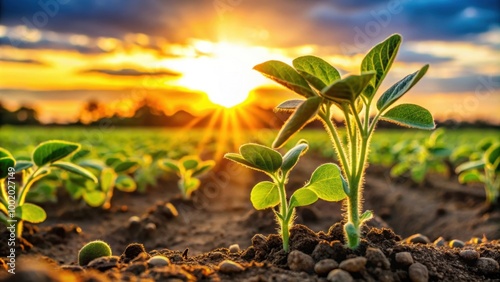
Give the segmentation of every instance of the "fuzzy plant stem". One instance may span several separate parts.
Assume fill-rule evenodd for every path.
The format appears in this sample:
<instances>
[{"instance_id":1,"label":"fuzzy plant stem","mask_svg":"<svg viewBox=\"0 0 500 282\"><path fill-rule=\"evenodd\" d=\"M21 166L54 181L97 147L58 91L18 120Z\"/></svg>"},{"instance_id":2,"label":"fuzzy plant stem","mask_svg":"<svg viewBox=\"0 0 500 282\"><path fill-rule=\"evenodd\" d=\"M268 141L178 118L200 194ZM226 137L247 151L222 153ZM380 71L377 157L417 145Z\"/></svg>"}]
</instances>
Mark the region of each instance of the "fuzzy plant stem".
<instances>
[{"instance_id":1,"label":"fuzzy plant stem","mask_svg":"<svg viewBox=\"0 0 500 282\"><path fill-rule=\"evenodd\" d=\"M278 221L280 225L280 231L283 243L283 247L284 251L288 253L289 249L289 232L290 220L292 220L291 216L289 216L290 211L289 211L287 203L285 186L284 183L284 179L275 178L275 183L278 185L280 198L280 211L279 213L281 217L278 216Z\"/></svg>"}]
</instances>

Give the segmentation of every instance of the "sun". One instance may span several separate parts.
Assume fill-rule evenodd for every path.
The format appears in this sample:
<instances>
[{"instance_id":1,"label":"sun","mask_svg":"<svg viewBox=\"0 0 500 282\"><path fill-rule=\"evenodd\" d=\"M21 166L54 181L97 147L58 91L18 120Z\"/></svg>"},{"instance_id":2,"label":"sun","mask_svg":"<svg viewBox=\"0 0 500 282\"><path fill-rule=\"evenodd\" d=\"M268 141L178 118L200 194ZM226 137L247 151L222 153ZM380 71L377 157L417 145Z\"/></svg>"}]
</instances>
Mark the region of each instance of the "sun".
<instances>
[{"instance_id":1,"label":"sun","mask_svg":"<svg viewBox=\"0 0 500 282\"><path fill-rule=\"evenodd\" d=\"M246 101L251 91L257 87L265 83L265 79L256 72L252 70L253 66L262 60L262 58L268 56L267 52L261 48L232 43L224 42L213 43L213 42L199 40L192 43L197 56L183 59L178 68L183 74L178 83L182 86L205 93L212 103L226 108L230 108L238 105Z\"/></svg>"}]
</instances>

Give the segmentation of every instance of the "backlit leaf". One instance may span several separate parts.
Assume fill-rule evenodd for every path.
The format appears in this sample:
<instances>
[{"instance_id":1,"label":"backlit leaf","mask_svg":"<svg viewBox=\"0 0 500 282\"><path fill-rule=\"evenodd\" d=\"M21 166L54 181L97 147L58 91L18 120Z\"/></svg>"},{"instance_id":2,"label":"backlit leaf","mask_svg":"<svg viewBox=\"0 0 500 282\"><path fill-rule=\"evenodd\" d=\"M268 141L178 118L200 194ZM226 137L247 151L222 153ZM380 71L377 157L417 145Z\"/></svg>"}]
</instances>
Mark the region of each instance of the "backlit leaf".
<instances>
[{"instance_id":1,"label":"backlit leaf","mask_svg":"<svg viewBox=\"0 0 500 282\"><path fill-rule=\"evenodd\" d=\"M0 181L1 181L9 175L9 168L15 166L15 159L11 157L0 157Z\"/></svg>"},{"instance_id":2,"label":"backlit leaf","mask_svg":"<svg viewBox=\"0 0 500 282\"><path fill-rule=\"evenodd\" d=\"M59 162L52 163L51 166L59 168L75 174L79 175L96 183L98 182L97 178L89 171L88 170L84 168L69 162L57 161Z\"/></svg>"},{"instance_id":3,"label":"backlit leaf","mask_svg":"<svg viewBox=\"0 0 500 282\"><path fill-rule=\"evenodd\" d=\"M40 207L34 204L26 203L24 204L16 207L16 217L31 223L40 223L46 220L46 213L43 208Z\"/></svg>"},{"instance_id":4,"label":"backlit leaf","mask_svg":"<svg viewBox=\"0 0 500 282\"><path fill-rule=\"evenodd\" d=\"M417 128L422 129L431 130L435 128L434 120L430 112L424 108L417 105L411 104L401 104L389 110L388 112L381 116L381 119L403 126L413 128Z\"/></svg>"},{"instance_id":5,"label":"backlit leaf","mask_svg":"<svg viewBox=\"0 0 500 282\"><path fill-rule=\"evenodd\" d=\"M303 56L297 58L293 60L293 65L298 72L316 89L320 91L327 86L340 79L340 75L338 71L332 66L327 62L320 58L313 56Z\"/></svg>"},{"instance_id":6,"label":"backlit leaf","mask_svg":"<svg viewBox=\"0 0 500 282\"><path fill-rule=\"evenodd\" d=\"M288 173L297 163L300 157L301 156L307 151L308 147L309 147L307 143L299 143L287 152L283 157L283 162L281 168L284 174Z\"/></svg>"},{"instance_id":7,"label":"backlit leaf","mask_svg":"<svg viewBox=\"0 0 500 282\"><path fill-rule=\"evenodd\" d=\"M280 203L280 198L278 188L273 182L264 181L259 183L254 186L251 192L250 198L253 205L255 209L260 210L276 206Z\"/></svg>"},{"instance_id":8,"label":"backlit leaf","mask_svg":"<svg viewBox=\"0 0 500 282\"><path fill-rule=\"evenodd\" d=\"M335 164L331 163L327 163L320 166L312 173L311 178L309 182L305 187L315 192L319 198L328 201L339 201L343 199L347 196L344 191L344 185L342 181L340 168Z\"/></svg>"},{"instance_id":9,"label":"backlit leaf","mask_svg":"<svg viewBox=\"0 0 500 282\"><path fill-rule=\"evenodd\" d=\"M120 175L116 178L115 185L118 190L125 192L131 192L135 191L137 187L136 183L133 178L127 175L122 175L124 174Z\"/></svg>"},{"instance_id":10,"label":"backlit leaf","mask_svg":"<svg viewBox=\"0 0 500 282\"><path fill-rule=\"evenodd\" d=\"M353 104L368 84L375 74L374 72L367 72L360 75L351 75L343 79L335 81L333 84L329 85L321 91L321 95L329 100L340 104L345 103L351 103Z\"/></svg>"},{"instance_id":11,"label":"backlit leaf","mask_svg":"<svg viewBox=\"0 0 500 282\"><path fill-rule=\"evenodd\" d=\"M317 201L318 200L318 196L316 192L308 188L300 188L293 193L290 199L289 206L290 209L301 206L306 206L311 204Z\"/></svg>"},{"instance_id":12,"label":"backlit leaf","mask_svg":"<svg viewBox=\"0 0 500 282\"><path fill-rule=\"evenodd\" d=\"M240 147L240 152L241 156L253 166L262 170L269 173L273 173L277 171L281 167L282 163L282 157L280 153L270 148L257 144L251 144L245 144Z\"/></svg>"},{"instance_id":13,"label":"backlit leaf","mask_svg":"<svg viewBox=\"0 0 500 282\"><path fill-rule=\"evenodd\" d=\"M80 144L65 141L55 140L51 141L47 141L40 144L35 148L33 155L33 160L35 164L39 167L59 160L67 156L80 149Z\"/></svg>"}]
</instances>

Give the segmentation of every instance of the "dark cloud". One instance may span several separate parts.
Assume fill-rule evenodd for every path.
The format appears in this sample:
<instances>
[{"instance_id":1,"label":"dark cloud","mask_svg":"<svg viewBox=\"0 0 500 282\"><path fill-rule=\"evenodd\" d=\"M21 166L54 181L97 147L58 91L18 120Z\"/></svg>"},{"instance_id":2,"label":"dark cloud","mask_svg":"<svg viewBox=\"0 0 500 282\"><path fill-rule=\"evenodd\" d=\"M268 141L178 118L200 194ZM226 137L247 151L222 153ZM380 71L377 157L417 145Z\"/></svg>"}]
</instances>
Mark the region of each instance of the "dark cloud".
<instances>
[{"instance_id":1,"label":"dark cloud","mask_svg":"<svg viewBox=\"0 0 500 282\"><path fill-rule=\"evenodd\" d=\"M156 71L142 71L134 69L128 68L124 69L117 70L107 69L91 69L82 71L82 73L93 73L104 74L114 76L179 76L182 74L172 71L168 70Z\"/></svg>"},{"instance_id":2,"label":"dark cloud","mask_svg":"<svg viewBox=\"0 0 500 282\"><path fill-rule=\"evenodd\" d=\"M24 59L6 58L0 58L0 62L15 63L27 64L38 65L47 65L47 64L41 61L32 59Z\"/></svg>"},{"instance_id":3,"label":"dark cloud","mask_svg":"<svg viewBox=\"0 0 500 282\"><path fill-rule=\"evenodd\" d=\"M487 76L476 74L470 74L472 75L467 75L445 78L425 77L419 85L416 86L417 92L426 93L467 93L479 91L483 94L486 92L491 92L500 90L500 76Z\"/></svg>"},{"instance_id":4,"label":"dark cloud","mask_svg":"<svg viewBox=\"0 0 500 282\"><path fill-rule=\"evenodd\" d=\"M430 54L422 53L415 52L403 49L400 49L397 58L398 61L410 63L425 63L434 64L452 61L454 59L451 57L443 57Z\"/></svg>"},{"instance_id":5,"label":"dark cloud","mask_svg":"<svg viewBox=\"0 0 500 282\"><path fill-rule=\"evenodd\" d=\"M92 54L107 53L103 50L97 46L79 45L75 45L65 41L55 41L43 38L37 41L27 41L20 39L16 39L13 37L0 37L0 46L12 46L20 49L39 50L67 50L74 51L78 52L82 54Z\"/></svg>"}]
</instances>

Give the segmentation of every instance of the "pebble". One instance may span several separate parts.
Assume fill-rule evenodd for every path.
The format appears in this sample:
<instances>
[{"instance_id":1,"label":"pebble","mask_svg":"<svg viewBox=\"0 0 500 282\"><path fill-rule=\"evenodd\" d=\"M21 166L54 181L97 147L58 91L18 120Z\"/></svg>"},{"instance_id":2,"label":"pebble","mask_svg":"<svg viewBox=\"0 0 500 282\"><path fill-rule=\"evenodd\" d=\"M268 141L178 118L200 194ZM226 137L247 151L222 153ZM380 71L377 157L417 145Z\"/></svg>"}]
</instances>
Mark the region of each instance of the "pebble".
<instances>
[{"instance_id":1,"label":"pebble","mask_svg":"<svg viewBox=\"0 0 500 282\"><path fill-rule=\"evenodd\" d=\"M410 252L400 252L395 255L395 259L397 263L403 266L408 266L414 263L414 261Z\"/></svg>"},{"instance_id":2,"label":"pebble","mask_svg":"<svg viewBox=\"0 0 500 282\"><path fill-rule=\"evenodd\" d=\"M238 273L244 271L244 267L238 263L235 262L230 260L225 260L221 262L218 267L220 272L229 274L230 273Z\"/></svg>"},{"instance_id":3,"label":"pebble","mask_svg":"<svg viewBox=\"0 0 500 282\"><path fill-rule=\"evenodd\" d=\"M416 244L417 243L426 244L430 243L430 242L429 238L419 233L417 234L415 234L409 237L405 240L408 243L412 243Z\"/></svg>"},{"instance_id":4,"label":"pebble","mask_svg":"<svg viewBox=\"0 0 500 282\"><path fill-rule=\"evenodd\" d=\"M141 220L138 216L131 216L128 221L129 226L129 229L133 230L137 229L140 226Z\"/></svg>"},{"instance_id":5,"label":"pebble","mask_svg":"<svg viewBox=\"0 0 500 282\"><path fill-rule=\"evenodd\" d=\"M378 267L380 267L384 269L390 269L390 262L379 248L371 248L371 247L366 250L365 258L366 257L369 262Z\"/></svg>"},{"instance_id":6,"label":"pebble","mask_svg":"<svg viewBox=\"0 0 500 282\"><path fill-rule=\"evenodd\" d=\"M483 257L482 257L477 260L477 264L476 265L479 270L485 273L493 274L494 273L498 273L500 266L499 268L499 263L495 260L491 258Z\"/></svg>"},{"instance_id":7,"label":"pebble","mask_svg":"<svg viewBox=\"0 0 500 282\"><path fill-rule=\"evenodd\" d=\"M440 247L441 246L445 246L446 244L446 240L442 237L437 238L433 243L436 246Z\"/></svg>"},{"instance_id":8,"label":"pebble","mask_svg":"<svg viewBox=\"0 0 500 282\"><path fill-rule=\"evenodd\" d=\"M478 237L474 237L470 239L469 242L469 243L474 244L480 244L482 243L482 239Z\"/></svg>"},{"instance_id":9,"label":"pebble","mask_svg":"<svg viewBox=\"0 0 500 282\"><path fill-rule=\"evenodd\" d=\"M462 241L454 239L449 242L449 246L452 248L463 248L465 245L466 244Z\"/></svg>"},{"instance_id":10,"label":"pebble","mask_svg":"<svg viewBox=\"0 0 500 282\"><path fill-rule=\"evenodd\" d=\"M345 270L349 272L358 272L365 269L365 267L367 260L365 257L357 257L349 259L348 259L341 262L339 266L340 269Z\"/></svg>"},{"instance_id":11,"label":"pebble","mask_svg":"<svg viewBox=\"0 0 500 282\"><path fill-rule=\"evenodd\" d=\"M166 257L158 255L150 258L147 262L150 266L157 267L167 266L170 265L170 260Z\"/></svg>"},{"instance_id":12,"label":"pebble","mask_svg":"<svg viewBox=\"0 0 500 282\"><path fill-rule=\"evenodd\" d=\"M258 250L265 249L267 249L267 239L264 235L260 234L257 234L253 236L251 240L252 242L253 247Z\"/></svg>"},{"instance_id":13,"label":"pebble","mask_svg":"<svg viewBox=\"0 0 500 282\"><path fill-rule=\"evenodd\" d=\"M334 269L328 274L327 279L330 282L352 282L354 281L351 275L347 272L343 270L339 269Z\"/></svg>"},{"instance_id":14,"label":"pebble","mask_svg":"<svg viewBox=\"0 0 500 282\"><path fill-rule=\"evenodd\" d=\"M240 246L237 244L233 244L229 246L229 252L232 253L236 253L240 252Z\"/></svg>"},{"instance_id":15,"label":"pebble","mask_svg":"<svg viewBox=\"0 0 500 282\"><path fill-rule=\"evenodd\" d=\"M87 264L87 268L97 269L98 270L103 272L109 269L118 267L119 263L120 257L116 256L108 256L104 257L100 257L95 259L91 261Z\"/></svg>"},{"instance_id":16,"label":"pebble","mask_svg":"<svg viewBox=\"0 0 500 282\"><path fill-rule=\"evenodd\" d=\"M288 264L288 265L291 270L299 272L303 271L308 273L312 273L314 269L315 264L313 258L310 256L300 251L296 250L293 251L289 253L287 260Z\"/></svg>"},{"instance_id":17,"label":"pebble","mask_svg":"<svg viewBox=\"0 0 500 282\"><path fill-rule=\"evenodd\" d=\"M417 262L412 264L409 268L409 277L412 282L426 282L430 279L429 278L428 270L426 266L420 263Z\"/></svg>"},{"instance_id":18,"label":"pebble","mask_svg":"<svg viewBox=\"0 0 500 282\"><path fill-rule=\"evenodd\" d=\"M154 232L156 229L156 225L153 223L148 223L147 225L146 223L145 230L149 232Z\"/></svg>"},{"instance_id":19,"label":"pebble","mask_svg":"<svg viewBox=\"0 0 500 282\"><path fill-rule=\"evenodd\" d=\"M462 250L459 252L459 256L464 260L468 262L473 262L479 259L480 256L478 252L474 250L468 249L464 249L466 250Z\"/></svg>"},{"instance_id":20,"label":"pebble","mask_svg":"<svg viewBox=\"0 0 500 282\"><path fill-rule=\"evenodd\" d=\"M321 276L325 276L333 270L339 267L339 263L332 259L324 259L315 264L314 269L314 270L317 274Z\"/></svg>"}]
</instances>

